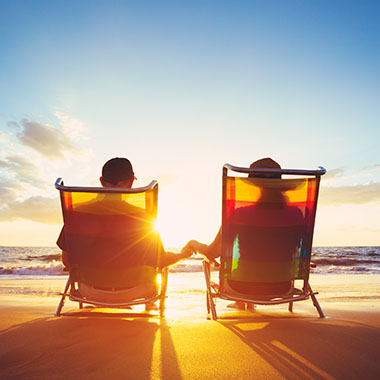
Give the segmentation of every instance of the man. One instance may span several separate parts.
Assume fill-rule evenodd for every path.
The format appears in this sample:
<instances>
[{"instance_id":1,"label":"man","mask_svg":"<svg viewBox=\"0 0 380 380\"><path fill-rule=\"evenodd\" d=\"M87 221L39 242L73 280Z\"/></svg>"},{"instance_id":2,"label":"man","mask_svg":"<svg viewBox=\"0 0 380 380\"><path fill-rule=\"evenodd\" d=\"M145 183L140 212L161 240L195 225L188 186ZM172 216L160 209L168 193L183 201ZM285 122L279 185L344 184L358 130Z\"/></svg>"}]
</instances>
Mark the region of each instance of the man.
<instances>
[{"instance_id":1,"label":"man","mask_svg":"<svg viewBox=\"0 0 380 380\"><path fill-rule=\"evenodd\" d=\"M120 199L117 194L107 194L92 201L76 207L75 211L83 220L77 224L77 229L72 226L64 226L56 244L62 249L62 260L66 268L79 261L86 266L97 270L101 269L122 271L136 274L135 267L154 268L162 268L173 264L192 255L193 250L185 245L180 254L165 251L159 235L152 230L152 217L147 214L145 210ZM97 288L85 283L79 283L79 288L81 295L93 300L97 300L105 302L118 302L127 301L142 297L147 297L156 292L155 285L151 282L146 282L130 288L113 290ZM100 181L103 187L131 188L134 182L135 176L129 159L116 157L106 162L102 169L102 175ZM109 209L115 208L120 215L108 217L104 211ZM98 229L98 233L91 229Z\"/></svg>"}]
</instances>

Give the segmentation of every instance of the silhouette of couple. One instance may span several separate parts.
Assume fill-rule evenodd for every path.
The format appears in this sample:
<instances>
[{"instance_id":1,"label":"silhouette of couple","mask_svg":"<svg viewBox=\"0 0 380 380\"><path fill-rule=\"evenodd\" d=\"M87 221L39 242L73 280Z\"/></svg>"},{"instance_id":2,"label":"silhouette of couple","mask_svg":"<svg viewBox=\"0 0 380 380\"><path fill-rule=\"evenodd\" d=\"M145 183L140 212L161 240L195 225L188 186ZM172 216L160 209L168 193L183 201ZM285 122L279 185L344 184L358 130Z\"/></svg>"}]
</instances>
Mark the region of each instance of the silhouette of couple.
<instances>
[{"instance_id":1,"label":"silhouette of couple","mask_svg":"<svg viewBox=\"0 0 380 380\"><path fill-rule=\"evenodd\" d=\"M148 238L143 242L136 246L136 256L134 260L140 260L139 265L143 265L162 268L176 263L181 260L188 258L194 253L198 252L212 260L220 256L221 252L221 233L220 229L210 246L194 240L189 241L178 254L164 250L162 243L158 234L153 235L148 233L142 235L155 237L155 249L151 249L152 245ZM132 258L123 259L120 254L120 245L129 244L132 235L123 233L125 241L121 240L117 242L110 240L108 247L100 246L100 242L96 242L96 235L91 244L91 249L84 245L80 247L83 255L88 256L88 260L92 260L92 265L96 259L100 268L110 262L119 267L128 266L128 261ZM106 162L103 167L100 181L103 187L132 188L135 179L135 175L129 159L116 157ZM297 210L290 210L282 206L286 205L286 199L282 192L277 190L262 192L256 206L238 208L231 217L237 224L248 219L265 217L263 213L260 217L260 203L267 203L275 200L274 204L280 205L281 210L277 212L276 216L296 219L303 216L297 215ZM122 289L117 292L106 289L95 289L82 283L80 290L83 296L113 301L118 299L127 298L131 299L151 294L156 290L150 285ZM66 241L67 230L64 225L58 239L57 244L62 251L62 262L69 268L74 259L70 257L70 250ZM269 157L251 163L250 168L274 169L281 169L280 165ZM232 278L229 283L232 292L244 293L249 291ZM261 237L250 234L244 237L244 233L239 233L242 237L242 244L249 244L252 239L256 239L256 246ZM249 174L249 177L264 178L281 178L281 174L277 173L263 174ZM148 223L143 222L139 228L141 233L141 228L149 229L152 225L147 217ZM101 207L101 201L96 200L90 205L80 206L83 208L94 207L94 203L98 203L95 207ZM233 303L230 307L245 308L243 303ZM247 254L247 250L240 249L238 253L240 260L242 255ZM127 204L123 202L125 207L136 207ZM290 241L290 245L297 244ZM272 252L277 251L274 246ZM142 215L145 210L141 210Z\"/></svg>"}]
</instances>

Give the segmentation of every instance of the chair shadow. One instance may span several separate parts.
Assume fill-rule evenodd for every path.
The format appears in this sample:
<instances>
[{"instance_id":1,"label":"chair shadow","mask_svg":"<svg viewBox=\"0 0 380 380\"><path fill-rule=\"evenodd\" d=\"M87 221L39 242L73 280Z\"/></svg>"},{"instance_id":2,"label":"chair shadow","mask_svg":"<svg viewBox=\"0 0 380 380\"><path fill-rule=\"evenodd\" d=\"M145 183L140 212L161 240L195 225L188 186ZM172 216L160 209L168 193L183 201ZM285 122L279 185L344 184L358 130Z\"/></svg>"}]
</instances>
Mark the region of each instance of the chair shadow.
<instances>
[{"instance_id":1,"label":"chair shadow","mask_svg":"<svg viewBox=\"0 0 380 380\"><path fill-rule=\"evenodd\" d=\"M182 379L177 358L170 332L165 320L148 314L143 314L128 313L119 312L115 313L97 312L84 310L67 313L58 318L40 318L13 326L0 332L0 379L40 379L47 378L52 379L73 378L90 379L111 378L151 379L152 371L161 379Z\"/></svg>"},{"instance_id":2,"label":"chair shadow","mask_svg":"<svg viewBox=\"0 0 380 380\"><path fill-rule=\"evenodd\" d=\"M380 372L380 355L377 347L380 341L380 330L374 327L355 322L289 315L289 316L256 313L258 315L234 318L230 315L219 319L218 323L233 333L253 351L279 372L283 378L290 379L354 379L358 378L377 379Z\"/></svg>"}]
</instances>

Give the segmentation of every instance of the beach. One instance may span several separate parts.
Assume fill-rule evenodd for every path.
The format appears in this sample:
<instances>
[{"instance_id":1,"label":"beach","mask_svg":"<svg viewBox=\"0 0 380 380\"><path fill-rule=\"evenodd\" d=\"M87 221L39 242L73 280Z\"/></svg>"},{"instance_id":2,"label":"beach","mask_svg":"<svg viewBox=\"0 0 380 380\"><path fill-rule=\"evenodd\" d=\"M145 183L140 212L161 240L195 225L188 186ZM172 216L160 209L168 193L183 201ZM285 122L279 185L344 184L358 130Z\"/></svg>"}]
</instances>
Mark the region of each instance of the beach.
<instances>
[{"instance_id":1,"label":"beach","mask_svg":"<svg viewBox=\"0 0 380 380\"><path fill-rule=\"evenodd\" d=\"M235 311L226 307L227 301L217 301L218 321L206 320L204 281L201 273L170 273L165 318L146 314L141 307L135 307L133 311L102 309L78 309L78 304L67 301L61 317L53 316L59 300L58 292L63 290L66 276L46 278L0 278L0 379L7 379L187 379L354 379L358 378L377 379L380 374L380 275L313 274L310 282L327 317L321 320L310 300L295 303L293 313L288 313L286 305L272 306L258 306L255 311Z\"/></svg>"},{"instance_id":2,"label":"beach","mask_svg":"<svg viewBox=\"0 0 380 380\"><path fill-rule=\"evenodd\" d=\"M380 380L380 110L380 1L94 1L0 0L0 380L351 380ZM207 314L206 287L203 271L205 257L211 264L212 289L244 299L232 307L233 300L216 299L217 319ZM62 297L69 296L100 302L147 302L122 309L83 305L66 298L62 311ZM160 270L169 265L164 316L160 309L154 281L161 282ZM269 297L293 296L289 305L251 305L250 296L265 304ZM293 301L311 294L313 299Z\"/></svg>"}]
</instances>

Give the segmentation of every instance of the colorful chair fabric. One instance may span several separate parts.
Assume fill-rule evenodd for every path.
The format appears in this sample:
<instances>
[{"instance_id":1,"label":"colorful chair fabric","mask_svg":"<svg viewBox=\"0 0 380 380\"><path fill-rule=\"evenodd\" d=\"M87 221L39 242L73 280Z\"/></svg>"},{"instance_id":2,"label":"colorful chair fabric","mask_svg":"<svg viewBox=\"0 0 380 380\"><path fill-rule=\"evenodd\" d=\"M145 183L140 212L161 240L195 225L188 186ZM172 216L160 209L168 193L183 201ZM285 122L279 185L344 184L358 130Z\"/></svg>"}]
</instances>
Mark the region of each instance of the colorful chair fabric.
<instances>
[{"instance_id":1,"label":"colorful chair fabric","mask_svg":"<svg viewBox=\"0 0 380 380\"><path fill-rule=\"evenodd\" d=\"M164 313L168 269L160 269L160 256L163 249L159 236L154 227L157 211L158 183L154 180L146 187L130 189L120 188L90 188L65 186L62 179L58 178L55 184L60 193L64 227L60 238L65 247L69 276L65 289L55 315L60 316L66 297L79 303L81 309L84 303L100 306L120 308L133 305L160 301L160 315ZM161 276L161 287L157 283L157 275Z\"/></svg>"},{"instance_id":2,"label":"colorful chair fabric","mask_svg":"<svg viewBox=\"0 0 380 380\"><path fill-rule=\"evenodd\" d=\"M219 298L264 305L289 303L289 310L292 311L293 302L311 298L320 316L325 317L322 310L309 283L311 252L320 178L327 171L321 167L316 170L262 169L239 168L225 163L223 170L222 228L221 237L221 263L219 273L219 284L212 283L210 279L210 263L207 259L203 261L207 292L207 305L213 319L217 319L215 304L215 298ZM283 178L262 178L250 177L266 174L281 174ZM295 289L294 280L303 280L303 289ZM249 177L229 176L228 172L251 174Z\"/></svg>"}]
</instances>

